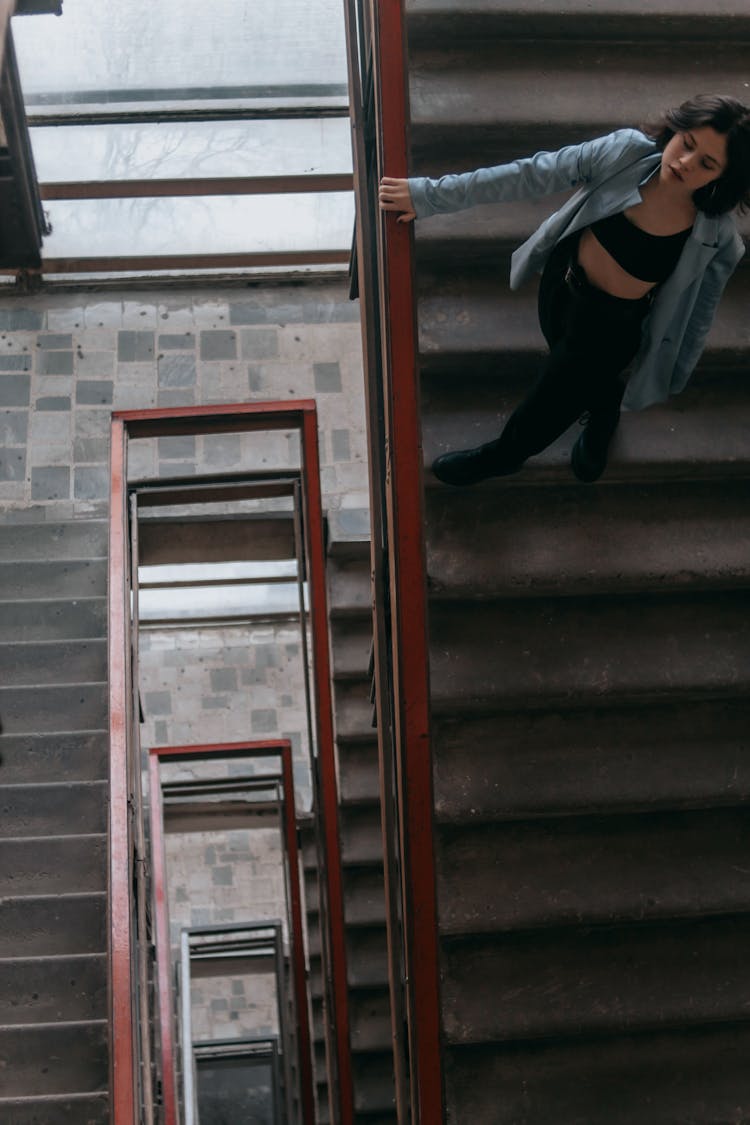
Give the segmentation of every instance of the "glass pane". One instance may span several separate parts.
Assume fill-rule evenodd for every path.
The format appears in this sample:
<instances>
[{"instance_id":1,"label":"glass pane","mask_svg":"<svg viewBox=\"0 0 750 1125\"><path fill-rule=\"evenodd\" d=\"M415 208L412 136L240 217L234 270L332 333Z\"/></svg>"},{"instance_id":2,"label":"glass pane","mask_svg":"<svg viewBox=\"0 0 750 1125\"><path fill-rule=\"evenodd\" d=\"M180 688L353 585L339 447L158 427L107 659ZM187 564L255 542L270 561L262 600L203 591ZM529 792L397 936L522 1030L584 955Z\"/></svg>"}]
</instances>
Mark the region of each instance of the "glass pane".
<instances>
[{"instance_id":1,"label":"glass pane","mask_svg":"<svg viewBox=\"0 0 750 1125\"><path fill-rule=\"evenodd\" d=\"M52 202L46 205L54 232L44 241L44 258L158 254L183 254L344 250L351 246L354 213L353 196L346 192L271 196L105 200Z\"/></svg>"},{"instance_id":2,"label":"glass pane","mask_svg":"<svg viewBox=\"0 0 750 1125\"><path fill-rule=\"evenodd\" d=\"M317 118L296 120L229 122L169 122L164 124L63 126L31 129L31 137L38 177L43 182L140 178L181 178L337 173L351 173L351 136L348 118Z\"/></svg>"},{"instance_id":3,"label":"glass pane","mask_svg":"<svg viewBox=\"0 0 750 1125\"><path fill-rule=\"evenodd\" d=\"M139 584L151 584L192 581L196 582L246 578L258 580L263 578L284 576L296 579L297 571L297 563L295 559L288 559L245 562L198 564L156 565L140 566L138 572Z\"/></svg>"},{"instance_id":4,"label":"glass pane","mask_svg":"<svg viewBox=\"0 0 750 1125\"><path fill-rule=\"evenodd\" d=\"M27 105L94 104L128 101L186 101L216 98L236 100L346 95L346 71L342 0L157 0L65 0L63 17L41 16L14 20L14 35Z\"/></svg>"},{"instance_id":5,"label":"glass pane","mask_svg":"<svg viewBox=\"0 0 750 1125\"><path fill-rule=\"evenodd\" d=\"M276 583L271 585L265 584L224 586L218 587L190 587L178 589L142 589L139 593L139 616L142 622L183 620L190 621L221 619L233 617L261 617L273 615L293 616L299 613L299 591L296 583Z\"/></svg>"},{"instance_id":6,"label":"glass pane","mask_svg":"<svg viewBox=\"0 0 750 1125\"><path fill-rule=\"evenodd\" d=\"M274 1125L276 1108L274 1098L278 1099L278 1092L274 1090L272 1065L270 1060L237 1057L233 1058L205 1058L197 1061L197 1087L199 1118L201 1125L227 1125L231 1122L251 1122L255 1125Z\"/></svg>"}]
</instances>

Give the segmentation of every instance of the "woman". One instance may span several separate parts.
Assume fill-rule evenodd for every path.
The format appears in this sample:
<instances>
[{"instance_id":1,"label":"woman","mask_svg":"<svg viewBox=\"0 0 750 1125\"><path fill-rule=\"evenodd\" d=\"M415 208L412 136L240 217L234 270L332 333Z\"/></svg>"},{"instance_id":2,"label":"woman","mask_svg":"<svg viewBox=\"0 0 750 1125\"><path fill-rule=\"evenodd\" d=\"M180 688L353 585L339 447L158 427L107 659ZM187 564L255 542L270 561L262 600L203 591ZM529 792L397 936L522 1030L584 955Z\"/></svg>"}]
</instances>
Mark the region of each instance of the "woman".
<instances>
[{"instance_id":1,"label":"woman","mask_svg":"<svg viewBox=\"0 0 750 1125\"><path fill-rule=\"evenodd\" d=\"M438 457L432 469L442 482L463 486L518 471L528 457L542 451L583 414L588 419L571 452L572 470L579 480L592 483L605 471L609 443L618 424L621 402L631 409L640 409L682 390L700 357L721 293L745 249L729 212L750 205L750 110L732 97L702 94L667 112L662 121L644 132L624 128L602 138L495 167L435 180L382 178L379 203L384 210L399 211L402 222L485 203L533 198L580 185L579 190L512 255L511 287L515 289L535 272L543 271L539 289L539 321L550 349L538 382L510 418L499 437L480 446ZM627 384L622 373L633 364Z\"/></svg>"}]
</instances>

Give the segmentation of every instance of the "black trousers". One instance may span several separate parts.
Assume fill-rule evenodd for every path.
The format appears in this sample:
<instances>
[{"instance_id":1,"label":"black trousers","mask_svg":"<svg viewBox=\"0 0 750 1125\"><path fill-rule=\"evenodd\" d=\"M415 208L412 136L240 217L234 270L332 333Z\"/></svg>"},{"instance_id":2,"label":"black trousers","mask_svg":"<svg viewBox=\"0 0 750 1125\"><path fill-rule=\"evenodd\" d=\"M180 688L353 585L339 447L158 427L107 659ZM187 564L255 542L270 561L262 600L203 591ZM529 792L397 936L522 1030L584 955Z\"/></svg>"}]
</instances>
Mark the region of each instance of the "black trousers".
<instances>
[{"instance_id":1,"label":"black trousers","mask_svg":"<svg viewBox=\"0 0 750 1125\"><path fill-rule=\"evenodd\" d=\"M548 260L540 284L538 300L539 322L550 349L537 382L509 419L495 446L495 455L502 463L517 465L546 448L586 411L590 414L586 438L606 448L617 426L625 384L622 373L638 351L641 340L641 327L651 302L651 295L637 301L615 298L590 285L577 262L578 234L558 244Z\"/></svg>"}]
</instances>

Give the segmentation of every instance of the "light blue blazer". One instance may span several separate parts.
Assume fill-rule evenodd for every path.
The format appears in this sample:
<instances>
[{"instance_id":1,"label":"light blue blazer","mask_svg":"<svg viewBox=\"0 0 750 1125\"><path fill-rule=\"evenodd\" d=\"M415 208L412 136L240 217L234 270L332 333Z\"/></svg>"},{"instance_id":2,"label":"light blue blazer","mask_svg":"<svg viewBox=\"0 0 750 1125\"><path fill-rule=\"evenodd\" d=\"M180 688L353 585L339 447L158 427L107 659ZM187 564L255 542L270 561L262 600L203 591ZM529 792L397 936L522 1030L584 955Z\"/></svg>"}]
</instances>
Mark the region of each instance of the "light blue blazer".
<instances>
[{"instance_id":1,"label":"light blue blazer","mask_svg":"<svg viewBox=\"0 0 750 1125\"><path fill-rule=\"evenodd\" d=\"M598 220L640 202L640 188L660 166L661 152L651 139L636 129L622 129L603 137L503 165L438 179L414 178L408 181L417 218L464 209L480 204L534 198L576 187L580 188L512 255L510 283L514 290L542 268L556 242ZM632 365L623 405L639 410L683 390L701 354L725 284L746 250L730 214L710 218L699 211L675 270L659 288L643 327L642 346Z\"/></svg>"}]
</instances>

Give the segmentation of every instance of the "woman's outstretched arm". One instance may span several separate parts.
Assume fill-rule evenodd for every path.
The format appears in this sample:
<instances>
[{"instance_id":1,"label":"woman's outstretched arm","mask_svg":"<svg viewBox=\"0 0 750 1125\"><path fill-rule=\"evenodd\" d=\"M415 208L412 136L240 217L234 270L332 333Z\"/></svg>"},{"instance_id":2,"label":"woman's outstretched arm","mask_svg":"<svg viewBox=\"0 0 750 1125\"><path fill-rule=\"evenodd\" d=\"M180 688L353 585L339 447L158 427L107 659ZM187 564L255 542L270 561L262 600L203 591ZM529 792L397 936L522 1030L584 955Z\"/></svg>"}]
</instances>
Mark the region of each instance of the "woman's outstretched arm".
<instances>
[{"instance_id":1,"label":"woman's outstretched arm","mask_svg":"<svg viewBox=\"0 0 750 1125\"><path fill-rule=\"evenodd\" d=\"M550 152L541 152L503 165L481 168L471 172L444 175L437 179L416 177L406 180L383 177L380 195L381 208L403 212L399 221L409 222L416 217L425 218L435 214L463 210L480 204L508 202L520 199L532 199L577 187L605 174L611 174L642 156L656 152L655 142L637 130L624 129L605 136Z\"/></svg>"},{"instance_id":2,"label":"woman's outstretched arm","mask_svg":"<svg viewBox=\"0 0 750 1125\"><path fill-rule=\"evenodd\" d=\"M416 216L410 193L408 180L389 177L382 177L379 189L379 202L382 210L402 212L396 221L400 222L409 222L414 220Z\"/></svg>"}]
</instances>

